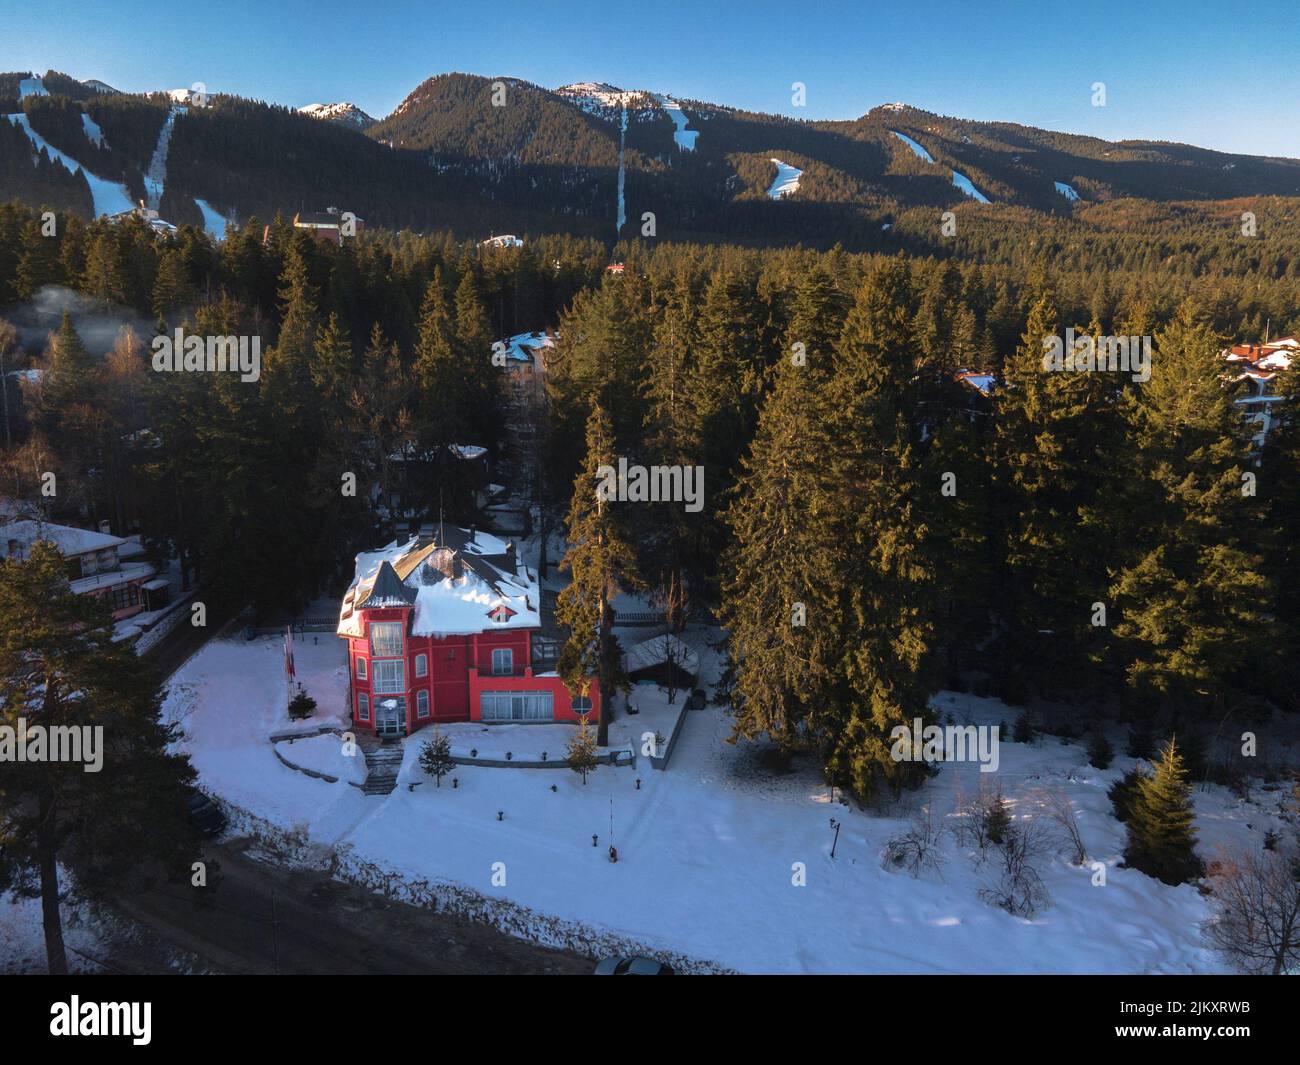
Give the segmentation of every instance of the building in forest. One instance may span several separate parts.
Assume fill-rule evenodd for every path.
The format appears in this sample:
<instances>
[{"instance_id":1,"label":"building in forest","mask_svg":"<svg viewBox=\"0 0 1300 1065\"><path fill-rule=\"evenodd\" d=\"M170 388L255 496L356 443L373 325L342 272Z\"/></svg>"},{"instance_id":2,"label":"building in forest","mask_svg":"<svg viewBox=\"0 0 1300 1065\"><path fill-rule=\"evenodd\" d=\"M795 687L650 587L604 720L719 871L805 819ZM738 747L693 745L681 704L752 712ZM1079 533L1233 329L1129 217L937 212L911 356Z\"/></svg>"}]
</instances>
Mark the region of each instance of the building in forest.
<instances>
[{"instance_id":1,"label":"building in forest","mask_svg":"<svg viewBox=\"0 0 1300 1065\"><path fill-rule=\"evenodd\" d=\"M1273 341L1253 344L1237 344L1221 351L1220 357L1230 365L1229 375L1233 380L1246 382L1246 394L1234 400L1254 427L1253 443L1257 451L1262 448L1269 432L1276 421L1277 406L1284 399L1277 387L1278 376L1287 372L1300 351L1300 337L1286 336Z\"/></svg>"},{"instance_id":2,"label":"building in forest","mask_svg":"<svg viewBox=\"0 0 1300 1065\"><path fill-rule=\"evenodd\" d=\"M350 711L355 726L386 736L406 735L432 722L576 722L584 716L599 718L599 689L593 678L586 695L572 696L555 670L559 640L542 602L538 575L519 559L514 543L471 529L436 525L430 533L357 555L355 575L342 603L336 634L348 644Z\"/></svg>"}]
</instances>

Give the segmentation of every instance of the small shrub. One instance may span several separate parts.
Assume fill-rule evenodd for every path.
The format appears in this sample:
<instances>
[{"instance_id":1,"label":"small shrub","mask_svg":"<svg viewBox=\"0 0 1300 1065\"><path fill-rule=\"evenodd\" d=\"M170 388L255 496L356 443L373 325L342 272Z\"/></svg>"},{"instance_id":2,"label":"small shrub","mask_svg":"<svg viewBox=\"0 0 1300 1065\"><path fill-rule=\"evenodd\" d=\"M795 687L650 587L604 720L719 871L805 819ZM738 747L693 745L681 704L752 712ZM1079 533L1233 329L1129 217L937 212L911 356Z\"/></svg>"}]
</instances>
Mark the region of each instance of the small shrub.
<instances>
[{"instance_id":1,"label":"small shrub","mask_svg":"<svg viewBox=\"0 0 1300 1065\"><path fill-rule=\"evenodd\" d=\"M1102 732L1098 731L1092 735L1087 748L1090 764L1101 771L1109 768L1114 756L1113 748Z\"/></svg>"},{"instance_id":2,"label":"small shrub","mask_svg":"<svg viewBox=\"0 0 1300 1065\"><path fill-rule=\"evenodd\" d=\"M295 721L311 717L317 705L316 701L304 691L299 691L290 701L288 705L288 716Z\"/></svg>"}]
</instances>

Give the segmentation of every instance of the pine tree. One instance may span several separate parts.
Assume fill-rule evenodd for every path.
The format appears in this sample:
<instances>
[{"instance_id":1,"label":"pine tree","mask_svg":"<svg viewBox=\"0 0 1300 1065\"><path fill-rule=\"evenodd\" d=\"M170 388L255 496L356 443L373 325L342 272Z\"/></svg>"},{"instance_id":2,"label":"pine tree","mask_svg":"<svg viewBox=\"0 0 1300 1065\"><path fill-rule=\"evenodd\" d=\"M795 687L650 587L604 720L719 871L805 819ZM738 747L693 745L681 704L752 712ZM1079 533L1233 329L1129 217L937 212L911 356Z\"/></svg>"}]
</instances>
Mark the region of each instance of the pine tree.
<instances>
[{"instance_id":1,"label":"pine tree","mask_svg":"<svg viewBox=\"0 0 1300 1065\"><path fill-rule=\"evenodd\" d=\"M0 723L8 734L58 727L73 729L83 738L80 763L67 758L23 761L7 755L0 779L0 821L6 828L0 853L0 888L40 898L49 971L53 974L68 972L60 909L59 866L75 857L81 890L99 898L138 889L157 870L188 871L199 852L197 836L185 813L185 790L195 777L185 756L168 752L176 733L160 719L159 679L127 643L115 642L107 601L72 593L67 583L65 558L49 544L36 543L25 562L10 558L0 561ZM99 771L85 771L98 759Z\"/></svg>"},{"instance_id":2,"label":"pine tree","mask_svg":"<svg viewBox=\"0 0 1300 1065\"><path fill-rule=\"evenodd\" d=\"M1201 876L1204 867L1195 853L1196 836L1190 786L1182 758L1177 749L1175 740L1171 739L1164 748L1151 776L1140 777L1127 822L1128 842L1124 856L1127 864L1172 886Z\"/></svg>"},{"instance_id":3,"label":"pine tree","mask_svg":"<svg viewBox=\"0 0 1300 1065\"><path fill-rule=\"evenodd\" d=\"M900 257L881 264L860 288L836 349L834 388L844 398L832 414L835 477L839 485L838 549L845 562L836 588L844 618L842 641L846 697L838 702L834 718L818 723L813 730L828 752L828 769L862 795L914 786L927 775L924 764L893 759L891 731L929 716L930 675L933 634L931 615L935 577L932 536L924 520L929 493L938 493L938 478L932 478L916 445L920 419L916 404L916 356L910 329L912 298L907 266Z\"/></svg>"},{"instance_id":4,"label":"pine tree","mask_svg":"<svg viewBox=\"0 0 1300 1065\"><path fill-rule=\"evenodd\" d=\"M620 676L617 641L612 632L613 614L611 602L621 590L641 587L633 544L623 526L619 503L607 498L607 478L600 473L618 468L609 416L598 403L593 403L587 427L585 464L575 480L567 522L568 549L560 567L569 573L570 582L557 596L556 619L568 632L557 667L571 694L586 695L593 676L600 690L599 741L606 743L613 693Z\"/></svg>"},{"instance_id":5,"label":"pine tree","mask_svg":"<svg viewBox=\"0 0 1300 1065\"><path fill-rule=\"evenodd\" d=\"M782 360L774 388L764 404L756 435L725 516L731 543L723 563L722 602L736 689L735 734L751 739L765 734L786 748L794 745L808 720L826 721L829 703L836 697L843 644L842 602L844 554L840 543L838 486L828 424L828 393L814 367Z\"/></svg>"},{"instance_id":6,"label":"pine tree","mask_svg":"<svg viewBox=\"0 0 1300 1065\"><path fill-rule=\"evenodd\" d=\"M1261 644L1270 644L1272 589L1264 571L1250 523L1254 502L1242 489L1248 447L1242 420L1220 378L1217 337L1199 310L1188 302L1168 328L1158 335L1151 377L1128 409L1138 463L1129 505L1139 524L1132 540L1144 547L1116 576L1111 593L1121 616L1114 629L1131 697L1139 707L1154 704L1217 720L1239 699Z\"/></svg>"},{"instance_id":7,"label":"pine tree","mask_svg":"<svg viewBox=\"0 0 1300 1065\"><path fill-rule=\"evenodd\" d=\"M578 728L570 737L566 746L566 758L570 768L581 775L584 786L587 781L587 775L598 767L597 738L592 734L587 715L582 715Z\"/></svg>"},{"instance_id":8,"label":"pine tree","mask_svg":"<svg viewBox=\"0 0 1300 1065\"><path fill-rule=\"evenodd\" d=\"M427 774L435 777L438 787L440 787L442 777L453 771L456 764L451 754L450 739L435 725L431 735L422 746L419 761L422 770Z\"/></svg>"}]
</instances>

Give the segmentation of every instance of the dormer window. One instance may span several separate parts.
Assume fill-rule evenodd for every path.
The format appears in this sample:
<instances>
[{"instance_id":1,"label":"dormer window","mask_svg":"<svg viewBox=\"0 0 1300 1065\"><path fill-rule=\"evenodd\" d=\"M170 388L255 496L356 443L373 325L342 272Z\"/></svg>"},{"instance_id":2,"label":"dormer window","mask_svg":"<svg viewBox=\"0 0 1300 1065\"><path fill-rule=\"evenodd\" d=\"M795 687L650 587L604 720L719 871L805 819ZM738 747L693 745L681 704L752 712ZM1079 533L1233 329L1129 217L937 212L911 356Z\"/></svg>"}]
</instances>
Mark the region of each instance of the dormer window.
<instances>
[{"instance_id":1,"label":"dormer window","mask_svg":"<svg viewBox=\"0 0 1300 1065\"><path fill-rule=\"evenodd\" d=\"M510 618L514 616L514 612L502 603L489 612L489 617L494 623L501 624L507 623Z\"/></svg>"}]
</instances>

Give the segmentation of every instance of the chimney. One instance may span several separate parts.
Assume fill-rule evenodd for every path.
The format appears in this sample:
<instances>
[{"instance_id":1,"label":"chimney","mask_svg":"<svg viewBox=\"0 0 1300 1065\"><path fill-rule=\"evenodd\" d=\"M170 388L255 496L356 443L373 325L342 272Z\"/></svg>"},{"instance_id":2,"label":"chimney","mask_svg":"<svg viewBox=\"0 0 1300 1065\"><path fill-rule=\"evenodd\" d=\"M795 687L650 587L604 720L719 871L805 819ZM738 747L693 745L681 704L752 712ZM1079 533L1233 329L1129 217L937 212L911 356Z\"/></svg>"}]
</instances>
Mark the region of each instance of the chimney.
<instances>
[{"instance_id":1,"label":"chimney","mask_svg":"<svg viewBox=\"0 0 1300 1065\"><path fill-rule=\"evenodd\" d=\"M508 572L513 575L517 572L516 548L513 539L506 542L506 555L508 567Z\"/></svg>"},{"instance_id":2,"label":"chimney","mask_svg":"<svg viewBox=\"0 0 1300 1065\"><path fill-rule=\"evenodd\" d=\"M111 523L107 520L101 520L98 525L99 532L106 535L111 535Z\"/></svg>"}]
</instances>

